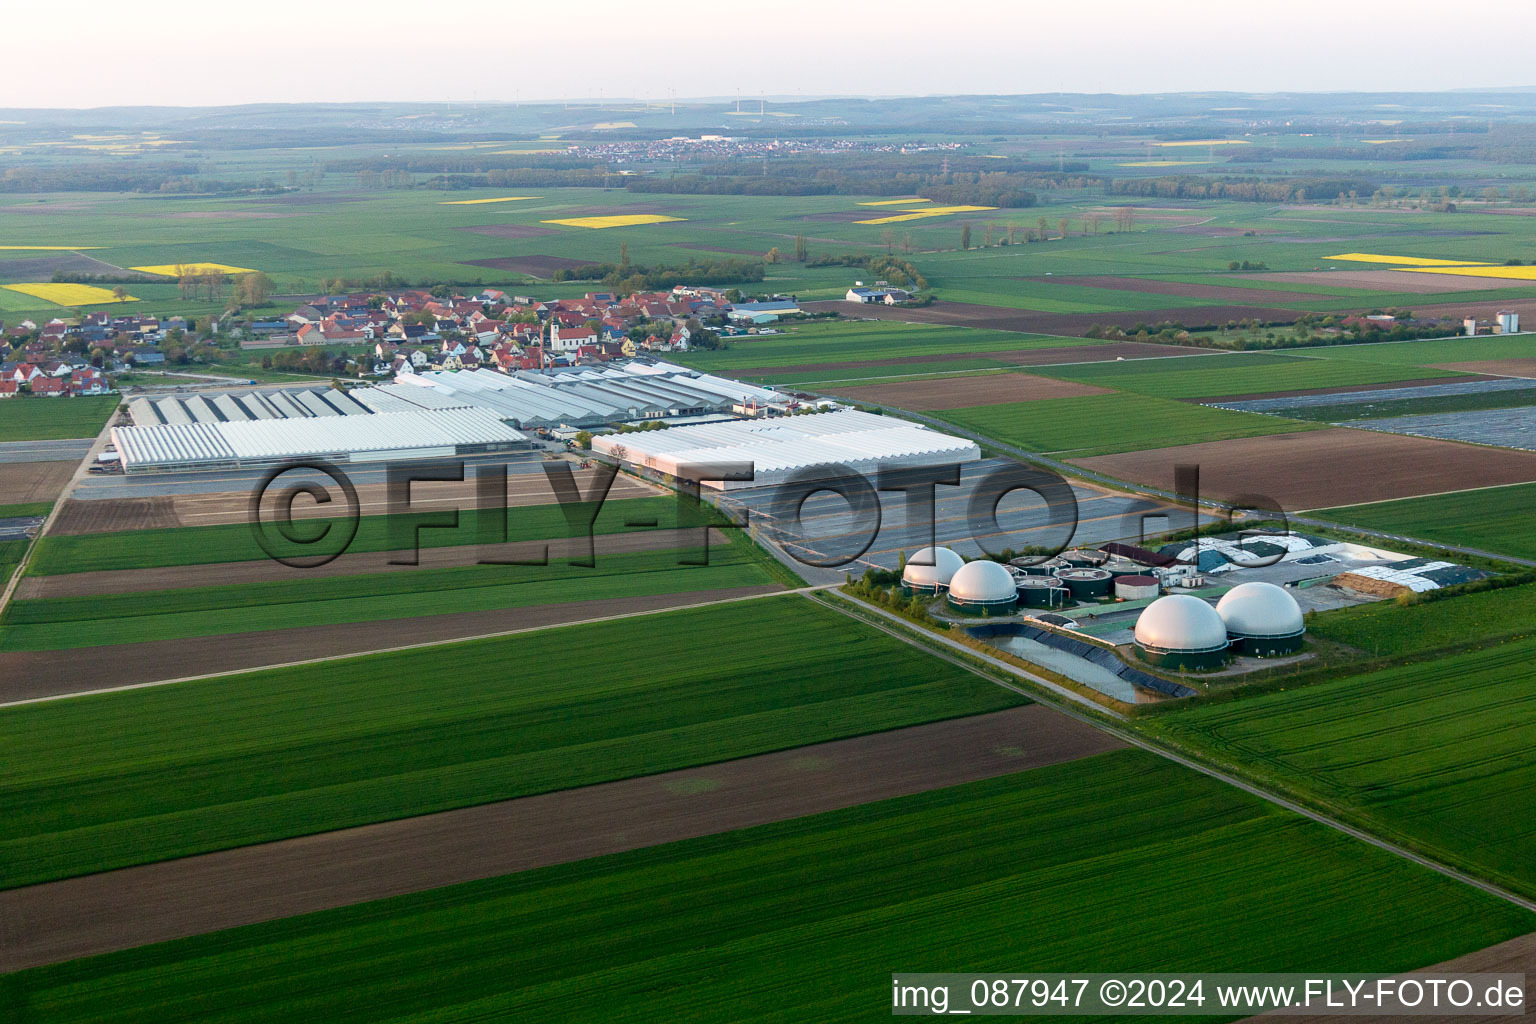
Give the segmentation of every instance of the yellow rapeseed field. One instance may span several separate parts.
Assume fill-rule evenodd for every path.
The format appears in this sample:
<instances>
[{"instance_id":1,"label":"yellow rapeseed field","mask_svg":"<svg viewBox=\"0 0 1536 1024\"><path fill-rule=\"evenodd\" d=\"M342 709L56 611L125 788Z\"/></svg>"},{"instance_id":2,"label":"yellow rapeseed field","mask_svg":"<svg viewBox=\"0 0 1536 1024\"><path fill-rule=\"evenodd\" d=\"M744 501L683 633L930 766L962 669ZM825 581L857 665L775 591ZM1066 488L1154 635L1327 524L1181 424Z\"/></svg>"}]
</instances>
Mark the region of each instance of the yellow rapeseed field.
<instances>
[{"instance_id":1,"label":"yellow rapeseed field","mask_svg":"<svg viewBox=\"0 0 1536 1024\"><path fill-rule=\"evenodd\" d=\"M1405 257L1367 253L1346 253L1325 257L1326 259L1420 267L1441 267L1480 266L1487 265L1474 261L1463 261L1410 257Z\"/></svg>"},{"instance_id":2,"label":"yellow rapeseed field","mask_svg":"<svg viewBox=\"0 0 1536 1024\"><path fill-rule=\"evenodd\" d=\"M858 221L855 223L867 225L877 225L895 223L960 213L994 210L997 207L985 206L956 205L952 206L933 207L885 217Z\"/></svg>"},{"instance_id":3,"label":"yellow rapeseed field","mask_svg":"<svg viewBox=\"0 0 1536 1024\"><path fill-rule=\"evenodd\" d=\"M612 216L595 216L545 220L541 223L596 229L681 221L685 219L661 215L614 215Z\"/></svg>"},{"instance_id":4,"label":"yellow rapeseed field","mask_svg":"<svg viewBox=\"0 0 1536 1024\"><path fill-rule=\"evenodd\" d=\"M193 263L131 267L132 270L153 274L178 277L184 274L242 274L258 272L249 268L243 268L217 263Z\"/></svg>"},{"instance_id":5,"label":"yellow rapeseed field","mask_svg":"<svg viewBox=\"0 0 1536 1024\"><path fill-rule=\"evenodd\" d=\"M873 207L923 203L929 202L929 200L924 198L901 198L876 201L859 202L856 205Z\"/></svg>"},{"instance_id":6,"label":"yellow rapeseed field","mask_svg":"<svg viewBox=\"0 0 1536 1024\"><path fill-rule=\"evenodd\" d=\"M1408 268L1406 272L1435 273L1449 275L1529 281L1536 281L1536 266L1498 266L1474 265L1448 268Z\"/></svg>"},{"instance_id":7,"label":"yellow rapeseed field","mask_svg":"<svg viewBox=\"0 0 1536 1024\"><path fill-rule=\"evenodd\" d=\"M477 205L537 199L542 197L528 196L503 197L439 202L439 205Z\"/></svg>"},{"instance_id":8,"label":"yellow rapeseed field","mask_svg":"<svg viewBox=\"0 0 1536 1024\"><path fill-rule=\"evenodd\" d=\"M7 251L79 251L103 248L95 246L37 246L15 245L0 245L0 250Z\"/></svg>"},{"instance_id":9,"label":"yellow rapeseed field","mask_svg":"<svg viewBox=\"0 0 1536 1024\"><path fill-rule=\"evenodd\" d=\"M6 289L65 306L76 306L112 303L123 301L139 301L129 294L120 300L109 289L91 285L70 283L5 284Z\"/></svg>"}]
</instances>

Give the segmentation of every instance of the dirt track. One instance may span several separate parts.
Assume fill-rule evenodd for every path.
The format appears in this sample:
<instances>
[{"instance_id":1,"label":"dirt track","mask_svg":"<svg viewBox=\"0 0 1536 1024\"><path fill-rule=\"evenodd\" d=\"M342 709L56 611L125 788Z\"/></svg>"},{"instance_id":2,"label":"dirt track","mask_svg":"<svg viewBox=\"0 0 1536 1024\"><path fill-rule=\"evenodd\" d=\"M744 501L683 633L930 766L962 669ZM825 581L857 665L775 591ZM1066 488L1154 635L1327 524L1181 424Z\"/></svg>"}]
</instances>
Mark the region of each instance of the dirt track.
<instances>
[{"instance_id":1,"label":"dirt track","mask_svg":"<svg viewBox=\"0 0 1536 1024\"><path fill-rule=\"evenodd\" d=\"M1448 292L1496 290L1511 287L1519 282L1445 274L1428 274L1399 270L1351 270L1313 271L1298 273L1267 273L1243 275L1251 280L1279 283L1364 289L1386 293L1439 294Z\"/></svg>"},{"instance_id":2,"label":"dirt track","mask_svg":"<svg viewBox=\"0 0 1536 1024\"><path fill-rule=\"evenodd\" d=\"M1525 1002L1528 1007L1536 987L1536 933L1531 933L1439 964L1418 969L1409 974L1438 973L1513 973L1526 975ZM1310 1022L1314 1024L1353 1024L1363 1018L1357 1016L1335 1015L1303 1015L1267 1013L1246 1020L1260 1021ZM1510 1020L1509 1016L1476 1015L1466 1016L1424 1015L1411 1018L1418 1024L1499 1024Z\"/></svg>"},{"instance_id":3,"label":"dirt track","mask_svg":"<svg viewBox=\"0 0 1536 1024\"><path fill-rule=\"evenodd\" d=\"M392 619L360 623L297 628L40 652L0 651L0 703L207 674L232 672L311 659L336 657L430 641L452 640L507 631L583 622L595 618L726 600L779 591L777 583L641 597L571 602L565 604Z\"/></svg>"},{"instance_id":4,"label":"dirt track","mask_svg":"<svg viewBox=\"0 0 1536 1024\"><path fill-rule=\"evenodd\" d=\"M1136 324L1175 321L1191 329L1219 326L1233 320L1257 320L1263 323L1294 323L1303 312L1295 309L1255 305L1192 306L1178 309L1067 314L1042 312L976 304L938 301L927 307L908 308L850 304L844 301L830 300L801 303L801 308L808 312L836 311L854 318L975 327L1003 331L1065 336L1081 336L1093 325L1133 328Z\"/></svg>"},{"instance_id":5,"label":"dirt track","mask_svg":"<svg viewBox=\"0 0 1536 1024\"><path fill-rule=\"evenodd\" d=\"M706 766L110 872L0 892L0 971L11 971L160 941L808 815L968 782L1117 749L1121 741L1037 704L987 714L799 748Z\"/></svg>"},{"instance_id":6,"label":"dirt track","mask_svg":"<svg viewBox=\"0 0 1536 1024\"><path fill-rule=\"evenodd\" d=\"M1199 464L1201 497L1230 501L1241 495L1265 495L1289 512L1536 480L1536 454L1362 430L1337 428L1195 444L1072 460L1075 465L1118 478L1172 490L1175 464Z\"/></svg>"},{"instance_id":7,"label":"dirt track","mask_svg":"<svg viewBox=\"0 0 1536 1024\"><path fill-rule=\"evenodd\" d=\"M1108 389L1022 373L1008 373L979 375L834 388L834 394L857 401L868 401L913 410L945 410L973 406L1112 393Z\"/></svg>"}]
</instances>

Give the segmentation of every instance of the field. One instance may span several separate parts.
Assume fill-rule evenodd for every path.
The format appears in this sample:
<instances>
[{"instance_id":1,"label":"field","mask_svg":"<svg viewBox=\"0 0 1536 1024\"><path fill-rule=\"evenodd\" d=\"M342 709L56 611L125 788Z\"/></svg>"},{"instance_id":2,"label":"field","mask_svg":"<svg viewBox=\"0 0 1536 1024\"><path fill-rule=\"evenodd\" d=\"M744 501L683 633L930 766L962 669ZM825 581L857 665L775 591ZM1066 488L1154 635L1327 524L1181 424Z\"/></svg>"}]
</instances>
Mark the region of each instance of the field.
<instances>
[{"instance_id":1,"label":"field","mask_svg":"<svg viewBox=\"0 0 1536 1024\"><path fill-rule=\"evenodd\" d=\"M889 973L906 969L1003 971L1026 957L1037 971L1172 970L1398 971L1453 957L1532 930L1532 916L1144 753L1127 751L835 812L326 912L0 978L8 1004L55 1022L314 1018L340 1022L377 1019L381 977L388 976L389 1017L398 1021L458 1019L635 1020L864 1020L890 1009Z\"/></svg>"},{"instance_id":2,"label":"field","mask_svg":"<svg viewBox=\"0 0 1536 1024\"><path fill-rule=\"evenodd\" d=\"M84 397L16 398L0 402L0 442L31 440L45 440L96 437L119 404L117 396L82 396Z\"/></svg>"},{"instance_id":3,"label":"field","mask_svg":"<svg viewBox=\"0 0 1536 1024\"><path fill-rule=\"evenodd\" d=\"M1084 458L1116 452L1136 451L1161 438L1197 439L1209 441L1312 429L1310 425L1275 417L1214 409L1170 400L1116 393L1072 398L1061 398L947 409L939 413L943 419L1031 452L1050 453L1066 458ZM1127 464L1145 460L1141 456L1126 456Z\"/></svg>"},{"instance_id":4,"label":"field","mask_svg":"<svg viewBox=\"0 0 1536 1024\"><path fill-rule=\"evenodd\" d=\"M1202 497L1219 500L1254 494L1268 496L1289 512L1436 493L1536 480L1536 454L1346 428L1332 428L1305 432L1252 431L1270 434L1232 441L1187 443L1171 447L1075 459L1081 468L1156 487L1171 488L1176 464L1200 465ZM1266 417L1280 427L1291 421Z\"/></svg>"},{"instance_id":5,"label":"field","mask_svg":"<svg viewBox=\"0 0 1536 1024\"><path fill-rule=\"evenodd\" d=\"M110 289L92 285L68 283L33 283L29 284L10 284L2 286L8 290L62 306L76 306L138 301L135 296L126 294L120 298Z\"/></svg>"},{"instance_id":6,"label":"field","mask_svg":"<svg viewBox=\"0 0 1536 1024\"><path fill-rule=\"evenodd\" d=\"M701 560L702 551L670 549L601 556L592 569L554 562L547 566L479 565L314 579L299 577L281 581L160 591L13 601L0 618L0 646L9 651L39 651L364 622L449 609L458 614L525 607L765 585L776 581L743 550L749 543L740 539L710 550L707 565L682 564L685 559Z\"/></svg>"},{"instance_id":7,"label":"field","mask_svg":"<svg viewBox=\"0 0 1536 1024\"><path fill-rule=\"evenodd\" d=\"M1513 486L1321 510L1318 515L1346 524L1414 536L1444 543L1477 548L1528 559L1536 559L1536 524L1530 512L1536 499L1536 485Z\"/></svg>"},{"instance_id":8,"label":"field","mask_svg":"<svg viewBox=\"0 0 1536 1024\"><path fill-rule=\"evenodd\" d=\"M1011 706L1019 697L804 599L785 597L732 606L565 629L10 709L0 719L9 772L0 803L0 887L582 785ZM701 634L712 638L708 653L691 646Z\"/></svg>"},{"instance_id":9,"label":"field","mask_svg":"<svg viewBox=\"0 0 1536 1024\"><path fill-rule=\"evenodd\" d=\"M1040 369L1043 374L1164 398L1194 398L1327 388L1447 376L1445 371L1424 372L1410 365L1402 366L1350 361L1346 355L1324 360L1302 355L1259 353L1234 353L1175 360L1143 360L1134 362L1077 365Z\"/></svg>"},{"instance_id":10,"label":"field","mask_svg":"<svg viewBox=\"0 0 1536 1024\"><path fill-rule=\"evenodd\" d=\"M1307 627L1315 635L1346 644L1373 656L1399 657L1496 644L1530 635L1536 628L1536 587L1522 586L1460 595L1451 600L1432 601L1402 606L1391 600L1332 610L1315 618Z\"/></svg>"},{"instance_id":11,"label":"field","mask_svg":"<svg viewBox=\"0 0 1536 1024\"><path fill-rule=\"evenodd\" d=\"M1419 848L1528 895L1536 892L1536 764L1529 755L1536 732L1536 641L1526 640L1232 703L1195 708L1159 720L1157 726L1173 736L1240 762L1253 774L1341 809L1373 832L1404 838ZM1424 606L1432 615L1457 598Z\"/></svg>"},{"instance_id":12,"label":"field","mask_svg":"<svg viewBox=\"0 0 1536 1024\"><path fill-rule=\"evenodd\" d=\"M958 409L974 406L1059 398L1068 398L1111 393L1105 389L1021 373L1002 372L966 376L929 378L898 382L833 388L834 395L855 401L890 405L898 408L921 411Z\"/></svg>"}]
</instances>

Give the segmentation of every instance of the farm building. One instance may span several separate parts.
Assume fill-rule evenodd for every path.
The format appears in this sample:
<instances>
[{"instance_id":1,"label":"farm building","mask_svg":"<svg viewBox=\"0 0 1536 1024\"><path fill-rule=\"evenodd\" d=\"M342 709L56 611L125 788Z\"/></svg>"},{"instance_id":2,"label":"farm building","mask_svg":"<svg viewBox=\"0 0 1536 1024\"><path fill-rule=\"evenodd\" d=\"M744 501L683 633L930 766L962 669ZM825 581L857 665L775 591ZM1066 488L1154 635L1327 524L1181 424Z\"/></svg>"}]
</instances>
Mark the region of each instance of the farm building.
<instances>
[{"instance_id":1,"label":"farm building","mask_svg":"<svg viewBox=\"0 0 1536 1024\"><path fill-rule=\"evenodd\" d=\"M954 574L949 583L948 603L955 611L968 615L982 615L1012 614L1016 610L1018 595L1012 574L1001 564L985 559L967 563Z\"/></svg>"},{"instance_id":2,"label":"farm building","mask_svg":"<svg viewBox=\"0 0 1536 1024\"><path fill-rule=\"evenodd\" d=\"M904 594L937 594L945 591L955 573L965 564L961 556L948 547L926 547L914 552L903 568L901 587Z\"/></svg>"},{"instance_id":3,"label":"farm building","mask_svg":"<svg viewBox=\"0 0 1536 1024\"><path fill-rule=\"evenodd\" d=\"M759 324L776 322L781 316L797 314L801 311L795 302L790 300L771 300L769 301L736 303L726 315L728 320L738 323Z\"/></svg>"},{"instance_id":4,"label":"farm building","mask_svg":"<svg viewBox=\"0 0 1536 1024\"><path fill-rule=\"evenodd\" d=\"M844 301L861 304L873 304L880 303L891 305L911 299L911 294L904 289L882 286L872 288L857 285L847 290Z\"/></svg>"},{"instance_id":5,"label":"farm building","mask_svg":"<svg viewBox=\"0 0 1536 1024\"><path fill-rule=\"evenodd\" d=\"M845 410L800 416L691 425L656 431L605 435L593 439L593 451L674 478L682 466L728 463L751 463L754 473L753 481L719 481L707 486L734 489L780 483L801 471L837 467L871 477L881 468L944 466L977 461L982 457L977 444L908 422L851 410Z\"/></svg>"},{"instance_id":6,"label":"farm building","mask_svg":"<svg viewBox=\"0 0 1536 1024\"><path fill-rule=\"evenodd\" d=\"M1302 612L1295 599L1281 587L1261 581L1241 583L1225 594L1216 605L1216 611L1223 621L1234 653L1260 657L1267 657L1293 653L1301 647L1305 630Z\"/></svg>"},{"instance_id":7,"label":"farm building","mask_svg":"<svg viewBox=\"0 0 1536 1024\"><path fill-rule=\"evenodd\" d=\"M1145 608L1135 623L1134 634L1136 647L1147 661L1160 667L1181 671L1219 668L1226 661L1229 645L1225 624L1214 608L1203 600L1189 595L1170 595L1158 599Z\"/></svg>"},{"instance_id":8,"label":"farm building","mask_svg":"<svg viewBox=\"0 0 1536 1024\"><path fill-rule=\"evenodd\" d=\"M527 438L485 411L474 409L417 410L412 411L239 421L193 422L112 428L112 440L121 454L125 471L253 467L277 464L301 458L321 458L337 463L449 457L527 449Z\"/></svg>"}]
</instances>

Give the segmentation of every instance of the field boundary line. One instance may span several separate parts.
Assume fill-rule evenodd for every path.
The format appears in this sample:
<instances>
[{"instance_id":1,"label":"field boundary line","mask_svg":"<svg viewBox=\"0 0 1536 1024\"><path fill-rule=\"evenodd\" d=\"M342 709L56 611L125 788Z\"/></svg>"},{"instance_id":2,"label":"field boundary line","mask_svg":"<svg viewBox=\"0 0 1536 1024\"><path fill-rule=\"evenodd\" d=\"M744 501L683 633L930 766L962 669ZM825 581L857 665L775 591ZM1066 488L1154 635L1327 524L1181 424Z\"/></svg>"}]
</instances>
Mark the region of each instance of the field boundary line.
<instances>
[{"instance_id":1,"label":"field boundary line","mask_svg":"<svg viewBox=\"0 0 1536 1024\"><path fill-rule=\"evenodd\" d=\"M810 592L842 585L838 582L797 588L786 588L766 593L621 613L593 618L458 637L424 641L410 644L293 661L253 666L231 670L47 695L0 703L0 710L63 700L244 675L252 673L322 664L346 659L376 656L500 638L543 631L716 606Z\"/></svg>"},{"instance_id":2,"label":"field boundary line","mask_svg":"<svg viewBox=\"0 0 1536 1024\"><path fill-rule=\"evenodd\" d=\"M1114 713L1073 694L1075 700L1088 703L1098 714L1090 716L1054 698L1061 692L1070 692L1046 681L1042 681L1052 696L1039 695L993 678L973 666L952 659L977 675L1053 707L1057 711L1108 732L1127 743L1217 780L1307 819L1531 912L1536 914L1536 901L1525 897L1400 844L1378 837L1370 832L1274 792L1239 775L1163 745L1130 728L1115 725L1103 719ZM841 599L896 622L905 624L898 616L848 595L839 595ZM908 631L885 630L917 648L934 653L928 645ZM972 654L969 648L936 634L933 639ZM1030 674L999 662L1015 675L1036 681Z\"/></svg>"}]
</instances>

